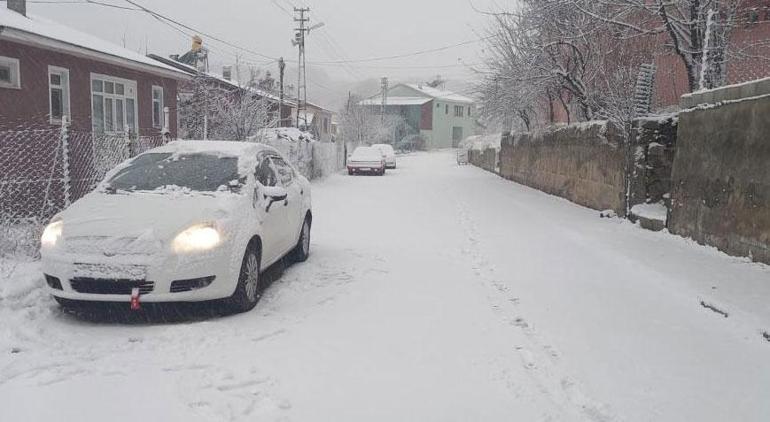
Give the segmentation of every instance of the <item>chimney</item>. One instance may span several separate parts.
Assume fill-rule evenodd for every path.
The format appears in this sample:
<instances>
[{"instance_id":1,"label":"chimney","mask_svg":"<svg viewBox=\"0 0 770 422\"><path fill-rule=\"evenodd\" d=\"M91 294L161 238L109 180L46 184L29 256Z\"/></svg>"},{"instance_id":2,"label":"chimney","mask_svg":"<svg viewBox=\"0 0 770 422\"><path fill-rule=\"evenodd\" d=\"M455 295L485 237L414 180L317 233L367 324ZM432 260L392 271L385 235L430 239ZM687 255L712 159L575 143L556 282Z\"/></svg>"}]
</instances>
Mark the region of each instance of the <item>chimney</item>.
<instances>
[{"instance_id":1,"label":"chimney","mask_svg":"<svg viewBox=\"0 0 770 422\"><path fill-rule=\"evenodd\" d=\"M224 79L228 81L231 81L232 77L232 66L223 66L222 74Z\"/></svg>"},{"instance_id":2,"label":"chimney","mask_svg":"<svg viewBox=\"0 0 770 422\"><path fill-rule=\"evenodd\" d=\"M7 8L20 14L24 16L26 16L26 0L7 0Z\"/></svg>"}]
</instances>

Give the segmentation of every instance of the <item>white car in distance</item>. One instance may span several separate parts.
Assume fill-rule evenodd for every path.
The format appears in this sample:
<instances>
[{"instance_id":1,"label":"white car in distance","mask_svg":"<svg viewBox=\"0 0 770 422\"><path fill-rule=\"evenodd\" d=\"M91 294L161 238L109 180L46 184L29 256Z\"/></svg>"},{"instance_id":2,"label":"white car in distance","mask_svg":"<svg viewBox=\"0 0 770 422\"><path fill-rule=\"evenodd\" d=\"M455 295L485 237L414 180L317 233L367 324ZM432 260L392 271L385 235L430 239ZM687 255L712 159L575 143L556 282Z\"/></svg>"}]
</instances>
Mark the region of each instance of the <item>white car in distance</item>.
<instances>
[{"instance_id":1,"label":"white car in distance","mask_svg":"<svg viewBox=\"0 0 770 422\"><path fill-rule=\"evenodd\" d=\"M396 154L394 148L389 144L376 144L372 146L381 151L385 158L386 166L387 169L397 169Z\"/></svg>"},{"instance_id":2,"label":"white car in distance","mask_svg":"<svg viewBox=\"0 0 770 422\"><path fill-rule=\"evenodd\" d=\"M351 175L362 173L367 173L381 176L385 174L386 166L385 157L379 149L372 147L359 147L348 157L347 166L348 174Z\"/></svg>"},{"instance_id":3,"label":"white car in distance","mask_svg":"<svg viewBox=\"0 0 770 422\"><path fill-rule=\"evenodd\" d=\"M142 302L201 302L221 299L237 311L246 312L257 304L264 286L259 280L262 271L288 254L299 262L308 259L312 218L310 184L272 147L256 143L205 141L177 141L137 156L112 170L98 188L59 213L45 229L41 241L42 267L48 290L60 304L66 307L88 302L123 302L138 306Z\"/></svg>"}]
</instances>

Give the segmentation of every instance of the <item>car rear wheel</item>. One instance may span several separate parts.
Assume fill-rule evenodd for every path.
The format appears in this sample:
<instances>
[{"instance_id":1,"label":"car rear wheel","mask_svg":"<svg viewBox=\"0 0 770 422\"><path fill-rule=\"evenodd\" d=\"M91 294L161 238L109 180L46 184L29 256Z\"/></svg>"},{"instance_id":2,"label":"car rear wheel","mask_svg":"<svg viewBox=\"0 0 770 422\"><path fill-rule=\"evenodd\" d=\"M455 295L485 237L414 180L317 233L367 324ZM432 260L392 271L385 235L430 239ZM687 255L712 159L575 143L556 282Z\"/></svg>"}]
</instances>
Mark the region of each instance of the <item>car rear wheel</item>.
<instances>
[{"instance_id":1,"label":"car rear wheel","mask_svg":"<svg viewBox=\"0 0 770 422\"><path fill-rule=\"evenodd\" d=\"M292 257L295 262L304 262L308 259L310 251L310 240L311 226L312 226L310 217L308 216L305 220L303 224L300 236L298 243L292 253Z\"/></svg>"},{"instance_id":2,"label":"car rear wheel","mask_svg":"<svg viewBox=\"0 0 770 422\"><path fill-rule=\"evenodd\" d=\"M236 312L246 312L252 310L260 300L262 292L262 287L260 281L260 253L259 248L252 244L250 244L244 256L235 293L227 302Z\"/></svg>"}]
</instances>

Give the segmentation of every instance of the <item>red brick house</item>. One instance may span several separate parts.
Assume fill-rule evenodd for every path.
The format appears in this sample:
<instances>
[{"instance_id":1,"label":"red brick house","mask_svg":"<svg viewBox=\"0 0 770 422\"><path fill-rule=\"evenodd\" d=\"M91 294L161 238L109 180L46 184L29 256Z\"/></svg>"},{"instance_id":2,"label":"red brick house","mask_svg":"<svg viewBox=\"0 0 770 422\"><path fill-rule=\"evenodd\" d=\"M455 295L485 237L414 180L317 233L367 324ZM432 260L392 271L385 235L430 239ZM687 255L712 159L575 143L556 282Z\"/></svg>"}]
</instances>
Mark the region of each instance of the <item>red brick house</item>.
<instances>
[{"instance_id":1,"label":"red brick house","mask_svg":"<svg viewBox=\"0 0 770 422\"><path fill-rule=\"evenodd\" d=\"M178 82L190 79L187 74L143 55L51 21L26 14L25 0L9 0L6 7L0 7L0 170L0 216L48 214L89 191L103 175L106 169L140 151L176 137L177 126L176 107Z\"/></svg>"}]
</instances>

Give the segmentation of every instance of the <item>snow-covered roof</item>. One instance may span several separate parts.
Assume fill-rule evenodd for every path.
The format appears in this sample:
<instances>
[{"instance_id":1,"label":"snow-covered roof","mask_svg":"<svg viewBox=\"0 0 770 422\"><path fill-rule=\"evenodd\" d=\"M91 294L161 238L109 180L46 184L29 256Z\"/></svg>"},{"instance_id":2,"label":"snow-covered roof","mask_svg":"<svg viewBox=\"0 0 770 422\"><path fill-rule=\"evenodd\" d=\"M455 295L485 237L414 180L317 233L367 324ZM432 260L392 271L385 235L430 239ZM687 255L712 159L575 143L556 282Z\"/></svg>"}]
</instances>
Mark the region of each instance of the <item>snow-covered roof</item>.
<instances>
[{"instance_id":1,"label":"snow-covered roof","mask_svg":"<svg viewBox=\"0 0 770 422\"><path fill-rule=\"evenodd\" d=\"M136 52L74 29L34 15L25 16L4 7L0 7L0 38L50 49L55 49L71 54L92 57L96 56L106 62L109 58L122 61L124 65L139 65L144 71L153 70L169 77L178 77L187 76L184 72Z\"/></svg>"},{"instance_id":2,"label":"snow-covered roof","mask_svg":"<svg viewBox=\"0 0 770 422\"><path fill-rule=\"evenodd\" d=\"M415 84L403 84L412 89L420 92L430 97L447 101L455 102L468 103L476 103L473 99L456 93L451 91L434 88L423 85Z\"/></svg>"},{"instance_id":3,"label":"snow-covered roof","mask_svg":"<svg viewBox=\"0 0 770 422\"><path fill-rule=\"evenodd\" d=\"M388 96L386 99L386 105L400 106L417 105L422 105L431 101L431 98L421 97L409 97L393 96L395 97ZM379 94L378 96L361 101L360 105L382 105L382 98Z\"/></svg>"}]
</instances>

